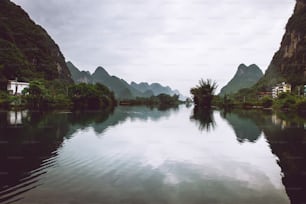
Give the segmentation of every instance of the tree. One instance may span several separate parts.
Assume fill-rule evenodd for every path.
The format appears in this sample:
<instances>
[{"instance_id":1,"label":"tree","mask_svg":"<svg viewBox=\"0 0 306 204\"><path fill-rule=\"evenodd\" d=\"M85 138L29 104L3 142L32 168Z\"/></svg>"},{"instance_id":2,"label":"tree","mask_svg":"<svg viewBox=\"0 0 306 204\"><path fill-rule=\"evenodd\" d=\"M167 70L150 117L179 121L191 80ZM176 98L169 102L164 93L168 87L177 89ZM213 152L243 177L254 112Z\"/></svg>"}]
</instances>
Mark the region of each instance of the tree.
<instances>
[{"instance_id":1,"label":"tree","mask_svg":"<svg viewBox=\"0 0 306 204\"><path fill-rule=\"evenodd\" d=\"M34 109L48 109L50 105L51 101L51 99L47 89L42 81L31 81L30 84L29 89L26 89L24 93L28 93L30 94L26 96L26 100L28 104L29 108Z\"/></svg>"},{"instance_id":2,"label":"tree","mask_svg":"<svg viewBox=\"0 0 306 204\"><path fill-rule=\"evenodd\" d=\"M193 100L196 106L200 108L205 108L209 109L211 107L211 103L217 86L216 82L212 81L213 80L207 79L205 82L202 78L199 82L199 85L198 85L190 90L190 91L193 96Z\"/></svg>"},{"instance_id":3,"label":"tree","mask_svg":"<svg viewBox=\"0 0 306 204\"><path fill-rule=\"evenodd\" d=\"M94 84L96 85L90 84L81 83L76 85L72 85L69 89L68 93L70 97L74 107L74 109L91 109L95 110L103 108L112 107L116 106L116 101L114 95L115 94L111 91L105 86L101 84Z\"/></svg>"}]
</instances>

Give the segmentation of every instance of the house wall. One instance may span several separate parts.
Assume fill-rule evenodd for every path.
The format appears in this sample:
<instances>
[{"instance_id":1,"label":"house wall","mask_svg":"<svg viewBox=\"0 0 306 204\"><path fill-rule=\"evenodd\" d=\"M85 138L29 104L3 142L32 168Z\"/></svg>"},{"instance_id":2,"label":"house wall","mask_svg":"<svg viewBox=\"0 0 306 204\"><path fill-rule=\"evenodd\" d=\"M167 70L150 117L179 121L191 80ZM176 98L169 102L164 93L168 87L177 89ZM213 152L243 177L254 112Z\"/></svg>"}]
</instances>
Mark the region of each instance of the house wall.
<instances>
[{"instance_id":1,"label":"house wall","mask_svg":"<svg viewBox=\"0 0 306 204\"><path fill-rule=\"evenodd\" d=\"M25 88L29 88L29 83L19 82L13 81L9 81L8 85L7 86L7 90L12 94L22 94L22 92Z\"/></svg>"},{"instance_id":2,"label":"house wall","mask_svg":"<svg viewBox=\"0 0 306 204\"><path fill-rule=\"evenodd\" d=\"M284 93L291 93L291 85L289 84L287 84L284 82L280 84L277 84L274 88L273 86L272 92L272 96L273 98L277 98L279 94Z\"/></svg>"}]
</instances>

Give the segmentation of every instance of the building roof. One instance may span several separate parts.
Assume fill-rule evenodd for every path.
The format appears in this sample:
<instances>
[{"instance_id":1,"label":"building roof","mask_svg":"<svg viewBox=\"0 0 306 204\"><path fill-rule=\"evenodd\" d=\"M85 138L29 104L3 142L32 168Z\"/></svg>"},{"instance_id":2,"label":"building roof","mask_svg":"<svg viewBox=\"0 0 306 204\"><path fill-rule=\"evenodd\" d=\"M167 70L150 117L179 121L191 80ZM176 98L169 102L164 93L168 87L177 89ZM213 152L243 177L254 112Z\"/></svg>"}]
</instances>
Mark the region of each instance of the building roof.
<instances>
[{"instance_id":1,"label":"building roof","mask_svg":"<svg viewBox=\"0 0 306 204\"><path fill-rule=\"evenodd\" d=\"M16 84L25 85L29 85L29 83L25 82L21 82L10 80L7 82L10 84Z\"/></svg>"}]
</instances>

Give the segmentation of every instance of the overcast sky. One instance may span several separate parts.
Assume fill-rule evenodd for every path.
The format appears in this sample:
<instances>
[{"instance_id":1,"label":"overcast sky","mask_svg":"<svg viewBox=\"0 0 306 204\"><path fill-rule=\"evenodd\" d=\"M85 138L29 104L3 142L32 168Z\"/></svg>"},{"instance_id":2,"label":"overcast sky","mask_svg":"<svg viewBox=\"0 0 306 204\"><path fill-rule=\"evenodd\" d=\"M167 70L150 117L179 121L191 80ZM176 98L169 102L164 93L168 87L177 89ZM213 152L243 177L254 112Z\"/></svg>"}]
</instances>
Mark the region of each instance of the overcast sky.
<instances>
[{"instance_id":1,"label":"overcast sky","mask_svg":"<svg viewBox=\"0 0 306 204\"><path fill-rule=\"evenodd\" d=\"M264 72L271 60L274 53L278 50L287 20L293 12L295 1L291 0L157 0L21 0L13 0L27 11L33 20L44 27L58 44L67 60L72 61L78 68L92 72L99 66L103 66L110 74L123 78L129 82L136 81L159 82L179 90L185 95L189 95L189 89L198 83L199 79L211 78L217 82L220 90L233 76L239 64L244 63L248 65L254 63L259 65Z\"/></svg>"}]
</instances>

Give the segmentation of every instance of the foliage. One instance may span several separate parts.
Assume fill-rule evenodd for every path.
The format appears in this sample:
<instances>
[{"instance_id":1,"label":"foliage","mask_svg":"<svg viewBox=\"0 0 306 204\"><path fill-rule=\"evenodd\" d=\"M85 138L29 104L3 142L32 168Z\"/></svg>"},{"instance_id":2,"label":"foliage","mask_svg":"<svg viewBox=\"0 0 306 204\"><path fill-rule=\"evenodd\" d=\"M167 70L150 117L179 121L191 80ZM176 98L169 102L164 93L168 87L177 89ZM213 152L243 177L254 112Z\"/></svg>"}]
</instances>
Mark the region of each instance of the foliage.
<instances>
[{"instance_id":1,"label":"foliage","mask_svg":"<svg viewBox=\"0 0 306 204\"><path fill-rule=\"evenodd\" d=\"M273 104L273 99L270 97L266 96L261 99L261 103L262 107L267 108L271 108Z\"/></svg>"},{"instance_id":2,"label":"foliage","mask_svg":"<svg viewBox=\"0 0 306 204\"><path fill-rule=\"evenodd\" d=\"M51 105L51 97L49 94L49 92L42 81L34 81L30 82L29 90L25 90L24 94L25 94L29 93L25 97L27 105L30 109L39 109L37 110L45 109L49 109Z\"/></svg>"},{"instance_id":3,"label":"foliage","mask_svg":"<svg viewBox=\"0 0 306 204\"><path fill-rule=\"evenodd\" d=\"M217 87L217 86L216 82L211 81L213 80L207 79L205 82L202 78L199 82L199 85L198 85L190 90L190 91L193 96L193 100L196 106L203 108L210 108L213 99L214 93Z\"/></svg>"},{"instance_id":4,"label":"foliage","mask_svg":"<svg viewBox=\"0 0 306 204\"><path fill-rule=\"evenodd\" d=\"M4 91L0 91L0 108L8 109L11 105L12 103L16 103L18 100L19 99L15 96L11 95Z\"/></svg>"},{"instance_id":5,"label":"foliage","mask_svg":"<svg viewBox=\"0 0 306 204\"><path fill-rule=\"evenodd\" d=\"M296 103L298 104L296 106L298 111L301 112L306 113L306 99L304 99L302 100Z\"/></svg>"},{"instance_id":6,"label":"foliage","mask_svg":"<svg viewBox=\"0 0 306 204\"><path fill-rule=\"evenodd\" d=\"M112 107L116 105L116 101L114 95L114 93L110 91L107 87L101 84L88 84L83 83L75 85L69 87L68 94L71 99L73 106L74 109L98 109L103 108Z\"/></svg>"},{"instance_id":7,"label":"foliage","mask_svg":"<svg viewBox=\"0 0 306 204\"><path fill-rule=\"evenodd\" d=\"M230 109L234 107L235 105L234 101L233 100L230 95L225 94L222 98L220 95L216 96L215 95L212 101L212 105L220 108L226 109Z\"/></svg>"},{"instance_id":8,"label":"foliage","mask_svg":"<svg viewBox=\"0 0 306 204\"><path fill-rule=\"evenodd\" d=\"M273 108L277 109L286 110L296 110L296 106L297 102L299 99L295 96L291 94L285 93L283 93L279 95L278 98L274 101Z\"/></svg>"},{"instance_id":9,"label":"foliage","mask_svg":"<svg viewBox=\"0 0 306 204\"><path fill-rule=\"evenodd\" d=\"M55 42L51 38L43 28L33 22L22 8L7 0L1 0L0 5L0 78L7 80L11 80L17 78L21 81L28 81L40 79L51 80L59 79L71 83L70 74L65 62L64 58ZM1 90L5 90L5 87L1 86Z\"/></svg>"},{"instance_id":10,"label":"foliage","mask_svg":"<svg viewBox=\"0 0 306 204\"><path fill-rule=\"evenodd\" d=\"M123 105L141 105L154 106L158 106L160 110L161 109L166 109L170 107L178 106L178 105L183 102L179 101L179 96L177 95L169 96L171 95L164 94L160 94L157 96L152 96L149 98L137 97L136 99L128 100L124 100L120 101L120 104Z\"/></svg>"},{"instance_id":11,"label":"foliage","mask_svg":"<svg viewBox=\"0 0 306 204\"><path fill-rule=\"evenodd\" d=\"M71 109L78 110L95 109L93 110L102 109L106 109L112 107L116 105L116 101L113 93L108 88L103 85L99 84L93 85L84 84L65 86L60 86L57 82L53 83L42 81L32 81L28 90L25 90L23 98L25 99L26 106L31 109L39 110L58 109ZM46 88L46 84L48 84L48 89Z\"/></svg>"}]
</instances>

